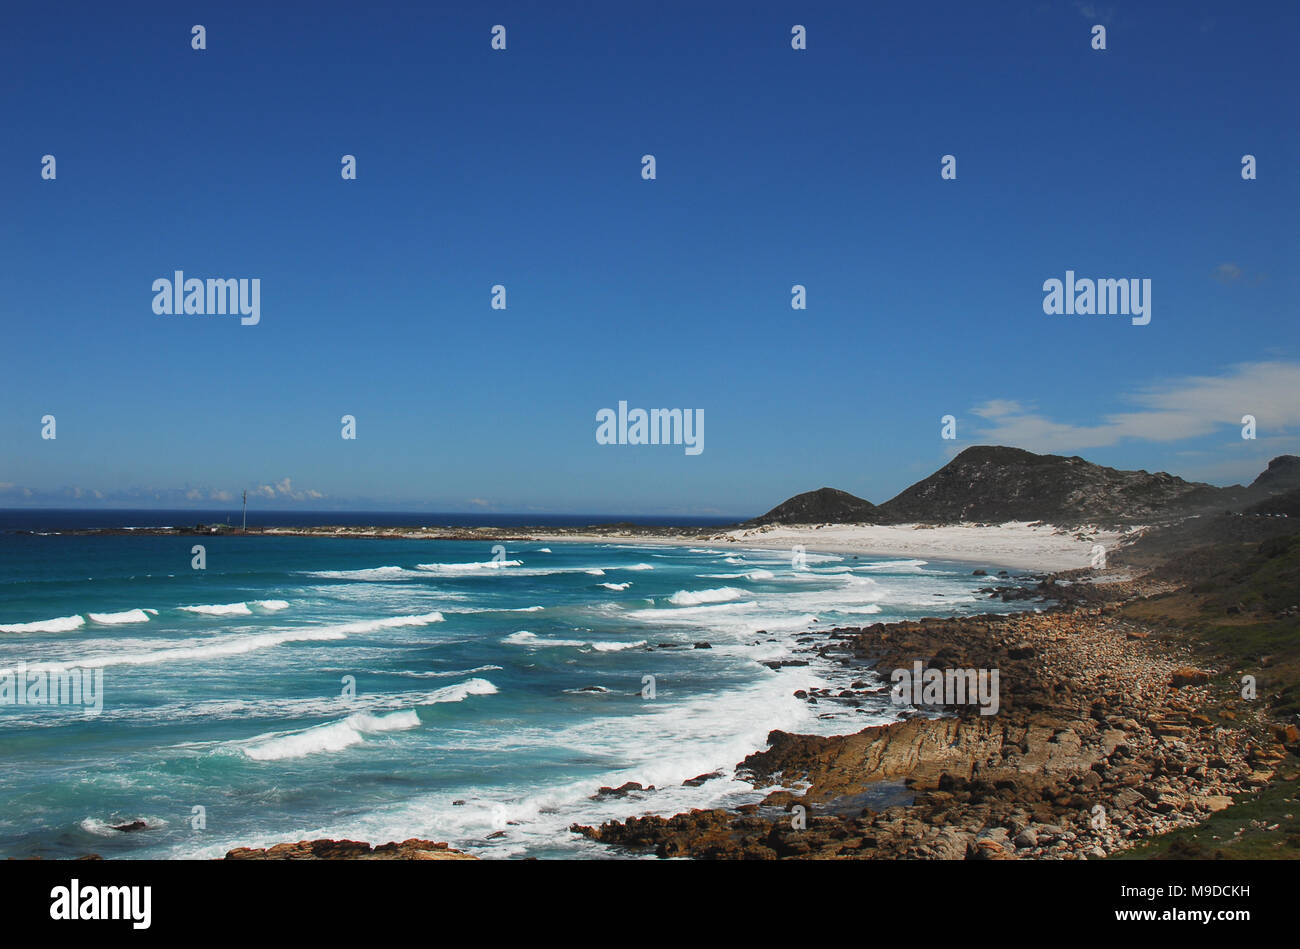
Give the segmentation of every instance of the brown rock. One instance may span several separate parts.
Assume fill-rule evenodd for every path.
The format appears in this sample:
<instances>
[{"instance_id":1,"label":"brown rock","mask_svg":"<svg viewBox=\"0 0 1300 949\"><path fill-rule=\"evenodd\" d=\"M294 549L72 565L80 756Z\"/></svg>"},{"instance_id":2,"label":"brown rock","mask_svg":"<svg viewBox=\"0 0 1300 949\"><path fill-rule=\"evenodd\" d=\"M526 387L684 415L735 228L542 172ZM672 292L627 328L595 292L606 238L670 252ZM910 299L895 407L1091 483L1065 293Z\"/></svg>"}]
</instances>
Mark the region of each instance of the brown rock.
<instances>
[{"instance_id":1,"label":"brown rock","mask_svg":"<svg viewBox=\"0 0 1300 949\"><path fill-rule=\"evenodd\" d=\"M336 860L351 859L374 860L470 860L478 859L469 854L449 848L448 843L410 838L400 843L388 843L373 848L365 842L327 839L305 840L294 843L281 843L265 849L237 848L228 852L225 859L230 860Z\"/></svg>"}]
</instances>

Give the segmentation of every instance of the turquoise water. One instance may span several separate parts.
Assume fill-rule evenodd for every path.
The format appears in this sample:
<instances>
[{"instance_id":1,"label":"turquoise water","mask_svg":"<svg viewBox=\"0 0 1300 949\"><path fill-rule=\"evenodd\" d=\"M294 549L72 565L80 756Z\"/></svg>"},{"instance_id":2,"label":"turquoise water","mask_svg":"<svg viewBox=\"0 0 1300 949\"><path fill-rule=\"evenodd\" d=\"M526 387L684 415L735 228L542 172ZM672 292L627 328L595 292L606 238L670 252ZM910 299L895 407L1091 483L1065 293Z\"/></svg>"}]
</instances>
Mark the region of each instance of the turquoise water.
<instances>
[{"instance_id":1,"label":"turquoise water","mask_svg":"<svg viewBox=\"0 0 1300 949\"><path fill-rule=\"evenodd\" d=\"M825 734L851 732L895 717L884 694L864 702L807 704L792 693L810 687L844 687L864 671L810 654L808 631L892 619L1011 608L981 597L969 566L808 554L807 570L795 569L787 552L629 544L523 543L497 553L486 543L318 538L0 535L0 680L70 668L102 675L102 710L66 705L0 704L0 856L212 857L233 848L324 836L383 842L416 836L447 841L483 856L609 856L567 829L570 824L758 800L761 796L731 772L775 728ZM596 789L631 781L659 788L647 794L592 800ZM206 545L206 570L190 566L195 540ZM808 658L810 665L770 669L763 661ZM689 788L682 781L720 769L724 776ZM112 828L135 820L147 826L128 834Z\"/></svg>"}]
</instances>

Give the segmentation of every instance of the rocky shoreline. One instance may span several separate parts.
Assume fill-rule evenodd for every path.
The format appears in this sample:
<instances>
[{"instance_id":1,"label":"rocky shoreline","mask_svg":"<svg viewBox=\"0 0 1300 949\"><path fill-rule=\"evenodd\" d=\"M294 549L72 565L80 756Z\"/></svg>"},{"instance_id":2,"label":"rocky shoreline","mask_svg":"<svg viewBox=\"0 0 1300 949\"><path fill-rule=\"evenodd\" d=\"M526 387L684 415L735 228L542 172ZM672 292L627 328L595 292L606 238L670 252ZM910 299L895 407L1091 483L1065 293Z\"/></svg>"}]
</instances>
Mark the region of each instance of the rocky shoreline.
<instances>
[{"instance_id":1,"label":"rocky shoreline","mask_svg":"<svg viewBox=\"0 0 1300 949\"><path fill-rule=\"evenodd\" d=\"M1242 672L1280 674L1288 653L1207 655L1207 627L1153 613L1150 605L1188 594L1189 576L1123 567L1108 573L1083 570L1048 575L1036 586L990 586L981 591L995 599L1033 601L1035 611L926 619L810 632L799 638L803 651L845 668L847 689L793 689L795 697L823 708L872 705L889 689L892 669L997 670L997 711L954 702L906 708L896 722L830 738L771 731L766 746L736 765L737 774L767 796L742 806L572 826L569 830L624 854L703 859L1093 859L1161 847L1186 856L1226 855L1222 847L1247 843L1257 853L1287 856L1299 848L1300 730L1281 710L1292 687L1245 697ZM468 859L445 844L413 839L374 847L355 841L317 840L230 851L226 859ZM627 799L630 814L642 809L655 788L632 784L599 790L595 797ZM1235 624L1242 608L1231 605L1222 612ZM684 783L692 786L721 776L710 772ZM796 659L772 663L774 670L808 661Z\"/></svg>"},{"instance_id":2,"label":"rocky shoreline","mask_svg":"<svg viewBox=\"0 0 1300 949\"><path fill-rule=\"evenodd\" d=\"M294 843L281 843L265 849L239 848L229 851L224 860L476 860L475 856L450 848L447 843L413 838L404 841L372 846L366 842L328 839L305 840Z\"/></svg>"},{"instance_id":3,"label":"rocky shoreline","mask_svg":"<svg viewBox=\"0 0 1300 949\"><path fill-rule=\"evenodd\" d=\"M1235 679L1216 668L1197 668L1187 646L1120 615L1122 604L1157 588L1137 581L1060 585L1051 577L1039 589L1063 602L1047 612L932 619L831 630L817 651L847 666L861 666L878 690L891 670L921 662L925 668L997 669L1000 674L1000 709L987 717L968 704L905 711L905 721L830 738L771 732L767 748L741 761L737 771L759 788L775 788L761 803L661 817L632 817L595 827L575 825L570 830L625 852L714 859L846 858L885 859L1083 859L1103 857L1183 827L1193 826L1232 805L1234 797L1265 787L1281 769L1294 772L1300 744L1295 725L1269 724L1261 702L1243 699ZM876 810L862 804L892 784L911 800Z\"/></svg>"}]
</instances>

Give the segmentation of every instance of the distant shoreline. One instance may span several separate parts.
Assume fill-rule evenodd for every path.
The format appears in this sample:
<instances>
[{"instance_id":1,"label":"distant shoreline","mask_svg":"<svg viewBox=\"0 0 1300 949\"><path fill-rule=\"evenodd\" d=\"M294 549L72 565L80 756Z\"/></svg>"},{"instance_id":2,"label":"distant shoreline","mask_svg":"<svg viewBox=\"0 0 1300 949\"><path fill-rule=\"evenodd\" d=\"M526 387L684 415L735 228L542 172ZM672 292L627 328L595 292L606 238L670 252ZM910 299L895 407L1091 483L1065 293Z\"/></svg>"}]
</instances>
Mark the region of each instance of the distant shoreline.
<instances>
[{"instance_id":1,"label":"distant shoreline","mask_svg":"<svg viewBox=\"0 0 1300 949\"><path fill-rule=\"evenodd\" d=\"M732 544L736 547L795 551L799 546L812 553L850 554L888 559L920 559L1034 571L1062 571L1090 567L1097 545L1110 552L1144 530L1141 526L1123 532L1094 526L1068 527L1042 523L1010 522L1002 524L799 525L748 527L742 525L676 526L616 524L575 527L391 527L328 525L304 527L253 527L246 532L224 525L196 525L187 527L91 528L42 532L20 531L15 533L60 536L306 537L403 540L432 540L495 543L592 543L629 542L675 546L698 544Z\"/></svg>"}]
</instances>

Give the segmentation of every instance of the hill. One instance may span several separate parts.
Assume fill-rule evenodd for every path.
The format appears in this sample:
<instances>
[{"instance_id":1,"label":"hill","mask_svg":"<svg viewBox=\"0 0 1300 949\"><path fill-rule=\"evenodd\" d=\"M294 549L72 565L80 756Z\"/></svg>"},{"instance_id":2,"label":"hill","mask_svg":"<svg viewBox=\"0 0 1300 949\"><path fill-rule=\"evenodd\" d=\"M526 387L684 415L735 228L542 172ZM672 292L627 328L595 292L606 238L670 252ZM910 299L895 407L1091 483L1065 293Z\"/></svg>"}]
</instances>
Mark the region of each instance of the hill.
<instances>
[{"instance_id":1,"label":"hill","mask_svg":"<svg viewBox=\"0 0 1300 949\"><path fill-rule=\"evenodd\" d=\"M843 523L874 523L877 507L870 502L838 489L824 487L817 490L797 495L776 506L763 515L750 521L747 525L780 524Z\"/></svg>"},{"instance_id":2,"label":"hill","mask_svg":"<svg viewBox=\"0 0 1300 949\"><path fill-rule=\"evenodd\" d=\"M978 521L992 523L1012 520L1066 523L1139 521L1157 518L1174 510L1184 511L1212 502L1219 489L1207 484L1189 482L1164 472L1126 471L1097 465L1077 456L1066 457L997 446L978 446L966 449L938 472L910 487L878 508L882 518L889 523Z\"/></svg>"},{"instance_id":3,"label":"hill","mask_svg":"<svg viewBox=\"0 0 1300 949\"><path fill-rule=\"evenodd\" d=\"M1095 464L1080 457L1040 454L1004 446L974 446L961 452L945 466L879 506L843 491L827 487L793 497L746 524L871 523L876 524L1041 521L1065 525L1092 523L1109 525L1171 523L1195 514L1218 515L1228 512L1258 514L1294 513L1300 488L1300 456L1277 456L1250 486L1221 487L1185 480L1169 473L1122 470Z\"/></svg>"}]
</instances>

